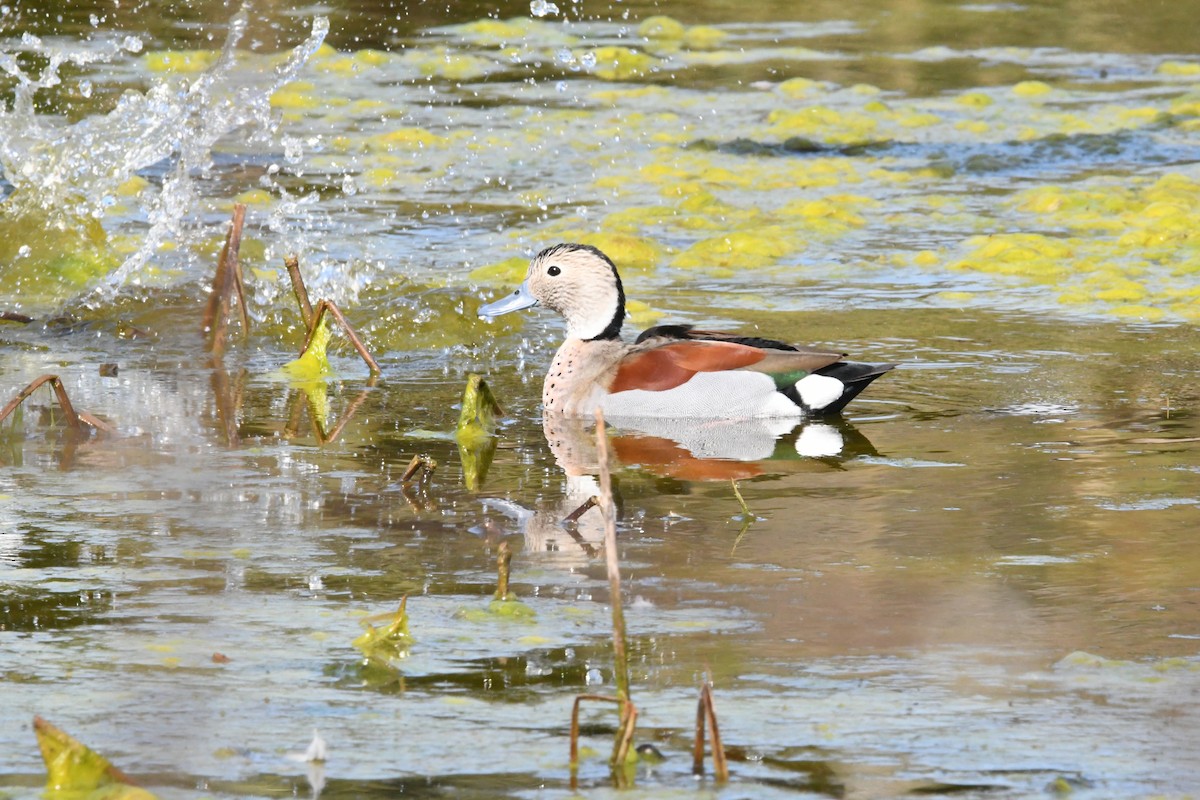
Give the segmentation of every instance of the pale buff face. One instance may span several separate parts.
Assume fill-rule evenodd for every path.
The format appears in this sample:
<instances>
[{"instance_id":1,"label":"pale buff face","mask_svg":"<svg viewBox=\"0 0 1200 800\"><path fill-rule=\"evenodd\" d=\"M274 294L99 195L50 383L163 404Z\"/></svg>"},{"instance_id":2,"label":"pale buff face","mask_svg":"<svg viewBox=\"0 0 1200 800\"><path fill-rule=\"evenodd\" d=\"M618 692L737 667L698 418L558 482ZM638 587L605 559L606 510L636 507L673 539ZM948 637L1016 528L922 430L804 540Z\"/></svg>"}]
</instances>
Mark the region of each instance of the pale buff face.
<instances>
[{"instance_id":1,"label":"pale buff face","mask_svg":"<svg viewBox=\"0 0 1200 800\"><path fill-rule=\"evenodd\" d=\"M592 250L570 245L560 245L541 252L531 263L526 282L529 291L539 304L556 311L565 318L568 338L595 339L611 325L619 308L623 314L624 300L615 270L609 262Z\"/></svg>"}]
</instances>

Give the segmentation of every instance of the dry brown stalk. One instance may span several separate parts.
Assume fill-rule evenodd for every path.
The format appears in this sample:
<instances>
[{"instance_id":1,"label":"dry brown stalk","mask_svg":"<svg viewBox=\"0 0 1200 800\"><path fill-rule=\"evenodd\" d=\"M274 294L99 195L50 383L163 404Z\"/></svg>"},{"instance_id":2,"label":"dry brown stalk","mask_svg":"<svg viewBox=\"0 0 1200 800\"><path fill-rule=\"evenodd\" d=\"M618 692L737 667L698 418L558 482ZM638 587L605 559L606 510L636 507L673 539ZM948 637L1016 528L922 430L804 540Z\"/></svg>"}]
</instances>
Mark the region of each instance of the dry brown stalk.
<instances>
[{"instance_id":1,"label":"dry brown stalk","mask_svg":"<svg viewBox=\"0 0 1200 800\"><path fill-rule=\"evenodd\" d=\"M510 566L512 555L511 548L506 540L499 543L497 559L498 577L497 589L494 596L496 600L505 601L509 596L509 584Z\"/></svg>"},{"instance_id":2,"label":"dry brown stalk","mask_svg":"<svg viewBox=\"0 0 1200 800\"><path fill-rule=\"evenodd\" d=\"M621 582L616 537L615 518L616 510L612 495L606 427L602 411L598 409L595 415L597 424L596 434L599 481L600 487L599 504L605 520L605 544L607 572L609 577L613 626L614 670L618 697L626 701L631 700L629 685L629 674L626 645L625 624L621 599Z\"/></svg>"},{"instance_id":3,"label":"dry brown stalk","mask_svg":"<svg viewBox=\"0 0 1200 800\"><path fill-rule=\"evenodd\" d=\"M307 331L312 332L313 310L300 270L297 256L289 253L284 260L296 299Z\"/></svg>"},{"instance_id":4,"label":"dry brown stalk","mask_svg":"<svg viewBox=\"0 0 1200 800\"><path fill-rule=\"evenodd\" d=\"M626 631L621 594L621 583L615 524L616 509L612 493L606 427L602 410L598 409L595 414L598 468L600 489L599 500L605 523L605 545L607 570L610 586L610 602L612 611L613 633L614 674L618 698L621 702L620 724L610 765L617 770L624 762L633 733L636 711L631 699L629 670L626 641Z\"/></svg>"},{"instance_id":5,"label":"dry brown stalk","mask_svg":"<svg viewBox=\"0 0 1200 800\"><path fill-rule=\"evenodd\" d=\"M586 694L579 694L574 698L570 729L570 765L573 772L578 767L579 714L581 703L586 700L590 701L614 703L619 704L623 702L618 698L604 695Z\"/></svg>"},{"instance_id":6,"label":"dry brown stalk","mask_svg":"<svg viewBox=\"0 0 1200 800\"><path fill-rule=\"evenodd\" d=\"M368 366L371 375L379 375L381 371L378 365L352 327L346 320L343 314L333 301L321 299L316 307L311 325L304 346L301 350L302 354L306 351L312 338L319 326L325 313L330 313L341 326L360 356Z\"/></svg>"},{"instance_id":7,"label":"dry brown stalk","mask_svg":"<svg viewBox=\"0 0 1200 800\"><path fill-rule=\"evenodd\" d=\"M409 483L419 471L422 471L421 480L431 477L437 466L437 461L426 455L419 454L413 456L401 477L401 483Z\"/></svg>"},{"instance_id":8,"label":"dry brown stalk","mask_svg":"<svg viewBox=\"0 0 1200 800\"><path fill-rule=\"evenodd\" d=\"M229 230L218 259L211 292L203 321L203 331L209 335L209 352L218 359L223 355L232 293L236 287L240 303L243 335L247 335L249 322L244 300L244 291L241 285L241 272L239 260L240 244L246 209L245 204L235 204Z\"/></svg>"},{"instance_id":9,"label":"dry brown stalk","mask_svg":"<svg viewBox=\"0 0 1200 800\"><path fill-rule=\"evenodd\" d=\"M704 682L702 686L697 709L696 730L693 755L693 774L698 775L704 774L704 746L706 722L710 735L714 772L717 781L723 782L728 780L728 767L725 752L721 741L710 683Z\"/></svg>"}]
</instances>

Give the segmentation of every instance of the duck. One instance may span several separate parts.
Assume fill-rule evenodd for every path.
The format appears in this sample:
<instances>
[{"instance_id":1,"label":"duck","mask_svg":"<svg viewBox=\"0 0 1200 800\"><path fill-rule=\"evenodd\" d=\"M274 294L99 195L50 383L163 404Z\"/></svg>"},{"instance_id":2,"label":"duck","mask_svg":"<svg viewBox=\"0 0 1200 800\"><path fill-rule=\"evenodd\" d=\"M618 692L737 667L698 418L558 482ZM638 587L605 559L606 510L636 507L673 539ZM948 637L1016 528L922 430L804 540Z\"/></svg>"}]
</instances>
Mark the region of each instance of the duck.
<instances>
[{"instance_id":1,"label":"duck","mask_svg":"<svg viewBox=\"0 0 1200 800\"><path fill-rule=\"evenodd\" d=\"M545 414L591 418L599 408L607 418L794 419L838 414L876 378L898 366L845 361L846 354L829 350L804 348L772 339L699 329L689 324L663 324L646 329L631 343L620 337L626 314L624 287L615 263L598 248L585 244L560 243L543 249L532 259L525 279L513 293L479 308L477 314L486 319L538 306L557 312L566 322L566 339L556 352L543 383L542 401Z\"/></svg>"}]
</instances>

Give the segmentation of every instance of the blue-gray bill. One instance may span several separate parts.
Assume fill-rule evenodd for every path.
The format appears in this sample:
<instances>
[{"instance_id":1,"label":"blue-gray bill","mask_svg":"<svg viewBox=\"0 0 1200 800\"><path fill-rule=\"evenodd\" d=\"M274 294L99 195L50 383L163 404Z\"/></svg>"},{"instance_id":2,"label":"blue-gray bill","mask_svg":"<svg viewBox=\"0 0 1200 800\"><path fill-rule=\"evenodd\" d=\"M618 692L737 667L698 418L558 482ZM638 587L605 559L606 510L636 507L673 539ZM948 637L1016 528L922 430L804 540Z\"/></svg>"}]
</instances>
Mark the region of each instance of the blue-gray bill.
<instances>
[{"instance_id":1,"label":"blue-gray bill","mask_svg":"<svg viewBox=\"0 0 1200 800\"><path fill-rule=\"evenodd\" d=\"M518 289L511 294L495 302L480 307L477 313L479 317L489 319L500 315L534 306L539 302L531 293L527 282L523 282Z\"/></svg>"}]
</instances>

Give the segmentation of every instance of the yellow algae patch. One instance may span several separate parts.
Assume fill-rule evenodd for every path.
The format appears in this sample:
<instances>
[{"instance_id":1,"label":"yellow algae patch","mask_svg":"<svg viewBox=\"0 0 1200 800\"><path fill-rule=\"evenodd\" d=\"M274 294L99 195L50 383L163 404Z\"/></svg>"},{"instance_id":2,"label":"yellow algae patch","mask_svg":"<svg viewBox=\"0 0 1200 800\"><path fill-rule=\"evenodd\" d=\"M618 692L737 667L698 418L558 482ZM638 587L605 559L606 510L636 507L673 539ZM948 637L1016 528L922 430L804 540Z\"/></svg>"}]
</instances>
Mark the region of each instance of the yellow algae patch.
<instances>
[{"instance_id":1,"label":"yellow algae patch","mask_svg":"<svg viewBox=\"0 0 1200 800\"><path fill-rule=\"evenodd\" d=\"M120 185L116 191L117 195L127 197L136 196L142 193L151 184L146 179L135 175L130 178Z\"/></svg>"},{"instance_id":2,"label":"yellow algae patch","mask_svg":"<svg viewBox=\"0 0 1200 800\"><path fill-rule=\"evenodd\" d=\"M788 97L797 98L805 98L818 92L824 92L826 88L823 83L804 78L798 77L786 80L778 85L777 90Z\"/></svg>"},{"instance_id":3,"label":"yellow algae patch","mask_svg":"<svg viewBox=\"0 0 1200 800\"><path fill-rule=\"evenodd\" d=\"M963 120L955 123L955 129L974 134L983 134L990 130L990 124L981 120Z\"/></svg>"},{"instance_id":4,"label":"yellow algae patch","mask_svg":"<svg viewBox=\"0 0 1200 800\"><path fill-rule=\"evenodd\" d=\"M710 26L695 26L688 29L684 35L683 40L684 46L696 50L709 50L718 48L726 41L727 35L724 31Z\"/></svg>"},{"instance_id":5,"label":"yellow algae patch","mask_svg":"<svg viewBox=\"0 0 1200 800\"><path fill-rule=\"evenodd\" d=\"M619 210L606 215L602 223L602 227L615 233L628 233L637 231L647 226L654 226L666 223L679 215L679 211L667 206L636 206Z\"/></svg>"},{"instance_id":6,"label":"yellow algae patch","mask_svg":"<svg viewBox=\"0 0 1200 800\"><path fill-rule=\"evenodd\" d=\"M865 224L865 220L855 209L879 205L878 201L873 198L861 195L847 194L833 194L821 199L808 201L794 201L784 206L781 211L792 211L801 216L811 218L822 217L834 219L847 225L857 227Z\"/></svg>"},{"instance_id":7,"label":"yellow algae patch","mask_svg":"<svg viewBox=\"0 0 1200 800\"><path fill-rule=\"evenodd\" d=\"M984 108L992 105L994 101L990 95L980 92L969 92L958 96L955 100L957 104L975 108Z\"/></svg>"},{"instance_id":8,"label":"yellow algae patch","mask_svg":"<svg viewBox=\"0 0 1200 800\"><path fill-rule=\"evenodd\" d=\"M1155 321L1161 319L1165 314L1164 310L1157 307L1141 305L1122 305L1107 309L1107 313L1124 317L1130 317L1150 321Z\"/></svg>"},{"instance_id":9,"label":"yellow algae patch","mask_svg":"<svg viewBox=\"0 0 1200 800\"><path fill-rule=\"evenodd\" d=\"M591 93L591 97L597 101L617 105L627 100L661 99L665 101L672 93L668 90L659 86L642 86L634 88L618 88L598 90Z\"/></svg>"},{"instance_id":10,"label":"yellow algae patch","mask_svg":"<svg viewBox=\"0 0 1200 800\"><path fill-rule=\"evenodd\" d=\"M798 111L777 109L767 114L768 135L782 139L794 137L803 137L844 144L857 143L870 140L878 127L878 120L863 112L841 111L824 106L812 106Z\"/></svg>"},{"instance_id":11,"label":"yellow algae patch","mask_svg":"<svg viewBox=\"0 0 1200 800\"><path fill-rule=\"evenodd\" d=\"M595 59L595 64L590 71L599 77L608 80L624 80L645 77L657 63L657 59L645 53L618 46L605 46L593 49L591 53Z\"/></svg>"},{"instance_id":12,"label":"yellow algae patch","mask_svg":"<svg viewBox=\"0 0 1200 800\"><path fill-rule=\"evenodd\" d=\"M193 50L189 51L173 50L148 52L143 58L143 62L149 71L157 73L196 73L205 71L214 65L219 57L219 52L207 50Z\"/></svg>"},{"instance_id":13,"label":"yellow algae patch","mask_svg":"<svg viewBox=\"0 0 1200 800\"><path fill-rule=\"evenodd\" d=\"M972 237L967 240L967 245L975 249L964 258L949 265L951 269L969 270L997 274L1021 276L1032 280L1049 282L1061 280L1069 271L1063 262L1068 261L1074 254L1073 246L1068 241L1030 233L1014 233Z\"/></svg>"},{"instance_id":14,"label":"yellow algae patch","mask_svg":"<svg viewBox=\"0 0 1200 800\"><path fill-rule=\"evenodd\" d=\"M519 19L504 20L488 19L481 19L458 26L457 31L460 35L481 44L503 45L524 39L529 30L528 26L521 23Z\"/></svg>"},{"instance_id":15,"label":"yellow algae patch","mask_svg":"<svg viewBox=\"0 0 1200 800\"><path fill-rule=\"evenodd\" d=\"M390 152L398 150L411 150L437 146L447 143L447 139L422 128L410 127L404 127L386 133L373 136L367 139L367 146L372 150Z\"/></svg>"},{"instance_id":16,"label":"yellow algae patch","mask_svg":"<svg viewBox=\"0 0 1200 800\"><path fill-rule=\"evenodd\" d=\"M650 325L663 317L663 313L653 308L644 302L636 300L628 300L626 304L626 309L629 315L630 321L633 324L643 328Z\"/></svg>"},{"instance_id":17,"label":"yellow algae patch","mask_svg":"<svg viewBox=\"0 0 1200 800\"><path fill-rule=\"evenodd\" d=\"M971 302L975 297L975 293L963 291L944 291L937 293L936 298L945 302L954 303L962 303Z\"/></svg>"},{"instance_id":18,"label":"yellow algae patch","mask_svg":"<svg viewBox=\"0 0 1200 800\"><path fill-rule=\"evenodd\" d=\"M381 66L393 60L394 56L390 53L383 51L368 48L357 51L353 54L353 58L360 63L369 66Z\"/></svg>"},{"instance_id":19,"label":"yellow algae patch","mask_svg":"<svg viewBox=\"0 0 1200 800\"><path fill-rule=\"evenodd\" d=\"M929 267L939 264L942 260L938 253L931 250L920 250L913 257L913 263L919 266Z\"/></svg>"},{"instance_id":20,"label":"yellow algae patch","mask_svg":"<svg viewBox=\"0 0 1200 800\"><path fill-rule=\"evenodd\" d=\"M274 202L275 198L270 192L262 189L253 189L240 193L235 197L235 201L249 206L262 206L270 204Z\"/></svg>"},{"instance_id":21,"label":"yellow algae patch","mask_svg":"<svg viewBox=\"0 0 1200 800\"><path fill-rule=\"evenodd\" d=\"M489 285L508 285L520 283L526 276L529 266L529 260L518 256L501 261L479 267L471 271L468 276L469 281Z\"/></svg>"},{"instance_id":22,"label":"yellow algae patch","mask_svg":"<svg viewBox=\"0 0 1200 800\"><path fill-rule=\"evenodd\" d=\"M1165 61L1159 65L1156 71L1159 75L1178 76L1195 76L1200 75L1200 63L1176 61Z\"/></svg>"},{"instance_id":23,"label":"yellow algae patch","mask_svg":"<svg viewBox=\"0 0 1200 800\"><path fill-rule=\"evenodd\" d=\"M906 109L891 114L891 119L897 124L906 128L914 128L929 127L938 124L942 121L940 117L934 114L925 112L918 112Z\"/></svg>"},{"instance_id":24,"label":"yellow algae patch","mask_svg":"<svg viewBox=\"0 0 1200 800\"><path fill-rule=\"evenodd\" d=\"M293 111L304 111L316 109L330 104L327 98L320 98L312 92L312 85L301 86L290 84L281 88L272 94L270 101L272 108Z\"/></svg>"},{"instance_id":25,"label":"yellow algae patch","mask_svg":"<svg viewBox=\"0 0 1200 800\"><path fill-rule=\"evenodd\" d=\"M1099 290L1094 293L1096 299L1108 302L1137 303L1145 299L1148 294L1146 287L1138 282L1119 276L1111 276L1101 275L1087 283L1092 284L1100 283L1107 284L1109 288Z\"/></svg>"},{"instance_id":26,"label":"yellow algae patch","mask_svg":"<svg viewBox=\"0 0 1200 800\"><path fill-rule=\"evenodd\" d=\"M534 43L542 45L569 45L578 41L577 37L564 33L561 26L526 17L517 17L506 20L490 19L482 19L456 26L454 30L459 37L480 45L486 45L517 50L516 45L524 47Z\"/></svg>"},{"instance_id":27,"label":"yellow algae patch","mask_svg":"<svg viewBox=\"0 0 1200 800\"><path fill-rule=\"evenodd\" d=\"M482 77L497 68L496 62L488 58L460 52L443 46L427 49L411 50L398 57L403 63L427 77L451 80L468 80Z\"/></svg>"},{"instance_id":28,"label":"yellow algae patch","mask_svg":"<svg viewBox=\"0 0 1200 800\"><path fill-rule=\"evenodd\" d=\"M685 25L666 15L657 15L648 18L641 23L637 30L638 35L644 38L659 39L682 39L687 29Z\"/></svg>"},{"instance_id":29,"label":"yellow algae patch","mask_svg":"<svg viewBox=\"0 0 1200 800\"><path fill-rule=\"evenodd\" d=\"M1053 91L1052 87L1044 82L1035 80L1030 80L1017 83L1011 89L1011 93L1017 97L1030 98L1045 96Z\"/></svg>"},{"instance_id":30,"label":"yellow algae patch","mask_svg":"<svg viewBox=\"0 0 1200 800\"><path fill-rule=\"evenodd\" d=\"M623 271L627 269L647 271L652 270L662 262L664 255L663 249L653 240L641 237L618 233L599 232L587 234L578 238L579 243L594 246L606 253Z\"/></svg>"},{"instance_id":31,"label":"yellow algae patch","mask_svg":"<svg viewBox=\"0 0 1200 800\"><path fill-rule=\"evenodd\" d=\"M697 268L753 268L771 265L780 259L804 248L804 244L795 233L780 227L765 227L746 231L740 231L699 241L675 257L672 263L676 267Z\"/></svg>"}]
</instances>

